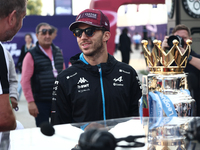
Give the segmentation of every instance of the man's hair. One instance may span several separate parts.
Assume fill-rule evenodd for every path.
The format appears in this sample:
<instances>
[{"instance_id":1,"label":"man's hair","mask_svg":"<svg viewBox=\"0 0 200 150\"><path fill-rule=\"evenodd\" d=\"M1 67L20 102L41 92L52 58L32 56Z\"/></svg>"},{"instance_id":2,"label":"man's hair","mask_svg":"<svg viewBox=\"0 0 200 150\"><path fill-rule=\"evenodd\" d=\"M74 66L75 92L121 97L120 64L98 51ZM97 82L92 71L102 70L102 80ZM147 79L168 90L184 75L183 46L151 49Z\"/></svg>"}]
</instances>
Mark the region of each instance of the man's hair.
<instances>
[{"instance_id":1,"label":"man's hair","mask_svg":"<svg viewBox=\"0 0 200 150\"><path fill-rule=\"evenodd\" d=\"M50 27L52 26L47 23L43 22L41 23L39 23L36 28L36 33L39 33L39 30L41 26L50 26Z\"/></svg>"},{"instance_id":2,"label":"man's hair","mask_svg":"<svg viewBox=\"0 0 200 150\"><path fill-rule=\"evenodd\" d=\"M28 0L0 0L0 18L4 18L6 17L15 10L16 10L17 17L19 17L22 13L23 12L26 10L26 1Z\"/></svg>"},{"instance_id":3,"label":"man's hair","mask_svg":"<svg viewBox=\"0 0 200 150\"><path fill-rule=\"evenodd\" d=\"M176 26L175 27L172 32L172 34L173 34L179 30L186 30L187 31L189 36L191 36L190 30L189 29L186 25L182 24L180 24Z\"/></svg>"}]
</instances>

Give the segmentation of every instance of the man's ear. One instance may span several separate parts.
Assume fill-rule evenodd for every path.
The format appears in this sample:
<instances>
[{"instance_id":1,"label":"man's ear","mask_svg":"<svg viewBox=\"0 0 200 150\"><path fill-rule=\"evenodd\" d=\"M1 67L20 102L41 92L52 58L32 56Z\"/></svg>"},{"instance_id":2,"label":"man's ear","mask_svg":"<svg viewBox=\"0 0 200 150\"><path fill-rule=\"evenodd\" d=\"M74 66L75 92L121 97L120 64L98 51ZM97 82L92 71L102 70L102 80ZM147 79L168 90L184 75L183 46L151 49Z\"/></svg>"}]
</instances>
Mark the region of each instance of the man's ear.
<instances>
[{"instance_id":1,"label":"man's ear","mask_svg":"<svg viewBox=\"0 0 200 150\"><path fill-rule=\"evenodd\" d=\"M38 33L35 34L37 39L38 39Z\"/></svg>"},{"instance_id":2,"label":"man's ear","mask_svg":"<svg viewBox=\"0 0 200 150\"><path fill-rule=\"evenodd\" d=\"M8 19L8 23L10 26L15 25L16 19L17 21L16 14L16 10L14 10L9 14Z\"/></svg>"},{"instance_id":3,"label":"man's ear","mask_svg":"<svg viewBox=\"0 0 200 150\"><path fill-rule=\"evenodd\" d=\"M108 41L111 35L112 34L108 31L105 31L104 34L104 41Z\"/></svg>"}]
</instances>

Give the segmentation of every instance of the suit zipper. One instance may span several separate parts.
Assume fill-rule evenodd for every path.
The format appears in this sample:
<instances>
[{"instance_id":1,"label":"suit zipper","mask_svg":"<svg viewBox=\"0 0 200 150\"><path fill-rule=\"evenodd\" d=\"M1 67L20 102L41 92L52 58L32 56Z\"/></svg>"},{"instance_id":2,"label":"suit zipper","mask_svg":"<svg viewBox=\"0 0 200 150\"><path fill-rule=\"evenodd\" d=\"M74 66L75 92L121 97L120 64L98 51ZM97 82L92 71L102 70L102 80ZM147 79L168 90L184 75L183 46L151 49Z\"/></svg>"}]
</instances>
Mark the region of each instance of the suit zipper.
<instances>
[{"instance_id":1,"label":"suit zipper","mask_svg":"<svg viewBox=\"0 0 200 150\"><path fill-rule=\"evenodd\" d=\"M98 65L97 65L99 70L100 78L101 91L102 97L103 111L103 116L104 120L106 120L106 116L105 103L105 99L104 90L103 86L104 88L103 84L102 73L102 69L100 64Z\"/></svg>"}]
</instances>

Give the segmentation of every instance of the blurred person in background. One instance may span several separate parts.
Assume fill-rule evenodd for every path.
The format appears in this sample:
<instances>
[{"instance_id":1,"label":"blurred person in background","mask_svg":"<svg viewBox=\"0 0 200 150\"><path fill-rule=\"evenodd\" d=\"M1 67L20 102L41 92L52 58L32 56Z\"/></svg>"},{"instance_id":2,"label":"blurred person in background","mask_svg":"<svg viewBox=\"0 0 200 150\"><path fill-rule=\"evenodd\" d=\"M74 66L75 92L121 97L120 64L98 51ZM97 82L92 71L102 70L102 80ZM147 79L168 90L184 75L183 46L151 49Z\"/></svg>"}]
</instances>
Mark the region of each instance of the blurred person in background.
<instances>
[{"instance_id":1,"label":"blurred person in background","mask_svg":"<svg viewBox=\"0 0 200 150\"><path fill-rule=\"evenodd\" d=\"M52 94L54 82L57 76L65 67L63 57L60 49L52 43L53 38L52 35L53 31L51 26L47 23L43 22L38 24L36 28L36 34L37 40L36 46L30 49L25 56L23 61L22 68L22 74L21 83L24 94L26 99L28 103L28 109L31 116L35 117L36 125L38 127L44 122L49 122L51 114Z\"/></svg>"},{"instance_id":2,"label":"blurred person in background","mask_svg":"<svg viewBox=\"0 0 200 150\"><path fill-rule=\"evenodd\" d=\"M157 39L154 32L151 32L151 36L149 37L148 38L148 47L150 51L152 50L154 46L153 42L156 38Z\"/></svg>"},{"instance_id":3,"label":"blurred person in background","mask_svg":"<svg viewBox=\"0 0 200 150\"><path fill-rule=\"evenodd\" d=\"M25 37L25 44L22 46L20 55L16 65L16 67L18 71L18 86L19 100L20 100L22 92L21 82L20 84L21 78L22 66L23 60L28 50L35 46L33 43L33 39L30 33L26 33L24 39Z\"/></svg>"},{"instance_id":4,"label":"blurred person in background","mask_svg":"<svg viewBox=\"0 0 200 150\"><path fill-rule=\"evenodd\" d=\"M133 36L134 46L135 44L135 50L139 50L139 47L141 42L141 38L142 38L140 34L139 35L137 31Z\"/></svg>"},{"instance_id":5,"label":"blurred person in background","mask_svg":"<svg viewBox=\"0 0 200 150\"><path fill-rule=\"evenodd\" d=\"M120 35L119 44L119 49L121 52L122 58L122 62L127 63L125 64L129 64L130 56L131 51L132 53L131 46L131 40L129 36L128 35L128 30L129 29L125 28L122 30L122 34Z\"/></svg>"}]
</instances>

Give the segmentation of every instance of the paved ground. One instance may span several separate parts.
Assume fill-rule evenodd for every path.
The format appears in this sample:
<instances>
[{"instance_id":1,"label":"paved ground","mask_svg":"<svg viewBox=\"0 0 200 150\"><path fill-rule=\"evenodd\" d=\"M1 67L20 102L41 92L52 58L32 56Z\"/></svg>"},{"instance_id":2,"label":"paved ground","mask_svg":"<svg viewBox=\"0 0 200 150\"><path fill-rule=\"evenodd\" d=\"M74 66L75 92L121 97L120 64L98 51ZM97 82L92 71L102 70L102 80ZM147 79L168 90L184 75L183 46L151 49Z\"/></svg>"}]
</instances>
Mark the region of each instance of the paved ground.
<instances>
[{"instance_id":1,"label":"paved ground","mask_svg":"<svg viewBox=\"0 0 200 150\"><path fill-rule=\"evenodd\" d=\"M29 114L28 109L27 103L23 94L22 95L18 105L19 106L19 110L17 111L15 111L16 119L21 122L24 126L25 128L29 128L36 127L35 125L35 121L34 117L33 117ZM141 49L136 51L132 48L134 51L131 55L129 66L130 64L138 73L140 80L142 76L139 72L141 70L145 70L146 68L145 60L144 59L143 55L141 55ZM121 61L121 53L122 52L118 51L114 54L114 56L117 60Z\"/></svg>"}]
</instances>

